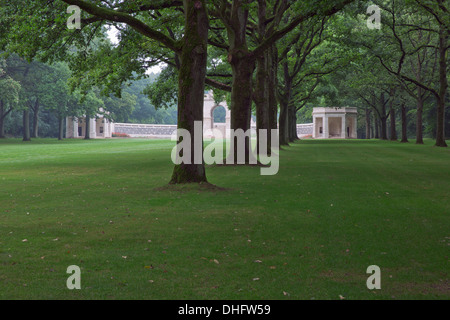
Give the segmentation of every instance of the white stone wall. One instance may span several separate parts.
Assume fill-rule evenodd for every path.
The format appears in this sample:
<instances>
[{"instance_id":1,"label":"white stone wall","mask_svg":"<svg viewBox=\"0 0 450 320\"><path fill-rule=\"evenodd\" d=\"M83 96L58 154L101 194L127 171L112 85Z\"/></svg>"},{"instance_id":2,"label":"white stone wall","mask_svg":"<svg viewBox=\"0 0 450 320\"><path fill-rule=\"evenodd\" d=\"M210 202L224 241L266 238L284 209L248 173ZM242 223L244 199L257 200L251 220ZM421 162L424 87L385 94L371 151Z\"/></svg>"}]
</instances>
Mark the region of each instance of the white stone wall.
<instances>
[{"instance_id":1,"label":"white stone wall","mask_svg":"<svg viewBox=\"0 0 450 320\"><path fill-rule=\"evenodd\" d=\"M175 133L177 129L177 125L165 125L143 124L116 123L114 123L114 133L121 133L129 135L131 137L136 137L153 138L151 137L160 138L170 138Z\"/></svg>"},{"instance_id":2,"label":"white stone wall","mask_svg":"<svg viewBox=\"0 0 450 320\"><path fill-rule=\"evenodd\" d=\"M313 136L314 126L313 122L309 124L297 124L297 134L299 138L305 138L303 137Z\"/></svg>"}]
</instances>

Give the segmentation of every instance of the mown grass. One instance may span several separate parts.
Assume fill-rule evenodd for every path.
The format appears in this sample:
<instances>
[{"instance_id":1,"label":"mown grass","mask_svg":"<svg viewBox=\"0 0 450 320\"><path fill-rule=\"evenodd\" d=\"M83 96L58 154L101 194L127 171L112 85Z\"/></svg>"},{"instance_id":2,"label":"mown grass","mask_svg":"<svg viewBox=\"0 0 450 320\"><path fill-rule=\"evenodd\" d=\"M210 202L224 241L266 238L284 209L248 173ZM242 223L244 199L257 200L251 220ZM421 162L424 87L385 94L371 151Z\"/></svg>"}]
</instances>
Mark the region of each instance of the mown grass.
<instances>
[{"instance_id":1,"label":"mown grass","mask_svg":"<svg viewBox=\"0 0 450 320\"><path fill-rule=\"evenodd\" d=\"M450 299L449 264L450 234L450 150L433 147L430 140L423 146L376 141L302 141L281 150L280 171L276 176L261 176L258 167L229 166L208 166L207 171L209 182L222 188L194 185L167 187L173 168L170 158L173 142L162 140L119 139L91 141L36 139L29 143L13 140L0 140L0 299L341 299ZM68 290L66 268L77 264L81 269L81 290ZM381 269L381 290L368 290L366 268L377 264Z\"/></svg>"}]
</instances>

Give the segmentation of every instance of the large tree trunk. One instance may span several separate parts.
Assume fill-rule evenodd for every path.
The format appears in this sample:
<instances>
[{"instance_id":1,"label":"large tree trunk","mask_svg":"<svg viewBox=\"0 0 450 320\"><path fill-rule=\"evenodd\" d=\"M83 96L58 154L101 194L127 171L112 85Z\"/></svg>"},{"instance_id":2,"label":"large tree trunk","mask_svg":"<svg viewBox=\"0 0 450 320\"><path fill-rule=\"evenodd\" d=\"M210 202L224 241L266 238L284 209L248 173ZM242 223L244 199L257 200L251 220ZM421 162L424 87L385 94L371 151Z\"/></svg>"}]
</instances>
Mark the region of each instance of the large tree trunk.
<instances>
[{"instance_id":1,"label":"large tree trunk","mask_svg":"<svg viewBox=\"0 0 450 320\"><path fill-rule=\"evenodd\" d=\"M371 125L370 112L369 108L366 107L365 109L365 113L366 131L366 139L371 139Z\"/></svg>"},{"instance_id":2,"label":"large tree trunk","mask_svg":"<svg viewBox=\"0 0 450 320\"><path fill-rule=\"evenodd\" d=\"M252 93L253 87L252 81L253 73L256 67L255 58L249 51L247 43L247 28L249 9L247 6L249 0L235 2L231 8L230 15L230 24L227 29L230 45L228 53L228 61L231 66L233 78L232 80L231 101L231 129L236 130L240 129L248 133L250 129L251 117ZM246 137L243 148L240 152L245 152L245 163L250 163L250 138ZM234 152L234 159L230 159L233 163L237 163L237 138L231 141L233 148L230 152Z\"/></svg>"},{"instance_id":3,"label":"large tree trunk","mask_svg":"<svg viewBox=\"0 0 450 320\"><path fill-rule=\"evenodd\" d=\"M23 141L31 141L30 134L30 127L29 110L27 109L26 108L23 112Z\"/></svg>"},{"instance_id":4,"label":"large tree trunk","mask_svg":"<svg viewBox=\"0 0 450 320\"><path fill-rule=\"evenodd\" d=\"M423 139L423 108L424 104L423 97L423 90L420 86L417 89L417 102L416 123L416 144L424 144Z\"/></svg>"},{"instance_id":5,"label":"large tree trunk","mask_svg":"<svg viewBox=\"0 0 450 320\"><path fill-rule=\"evenodd\" d=\"M181 55L180 57L181 63L179 74L178 115L178 129L183 129L189 131L191 138L191 156L190 163L183 163L175 165L170 183L173 184L207 182L206 174L203 159L203 130L200 130L201 137L196 137L194 131L196 121L203 122L204 85L206 76L207 54L207 41L209 24L206 9L206 4L204 0L184 0L185 22L185 33ZM195 144L201 142L201 148ZM201 161L195 161L199 159L200 157Z\"/></svg>"},{"instance_id":6,"label":"large tree trunk","mask_svg":"<svg viewBox=\"0 0 450 320\"><path fill-rule=\"evenodd\" d=\"M437 113L437 122L436 141L435 146L442 147L446 147L448 146L445 140L445 100L448 87L447 72L447 66L446 55L448 43L448 33L443 24L440 24L440 39L439 52L440 56L439 61L440 86Z\"/></svg>"},{"instance_id":7,"label":"large tree trunk","mask_svg":"<svg viewBox=\"0 0 450 320\"><path fill-rule=\"evenodd\" d=\"M409 142L407 136L407 116L406 103L402 103L401 109L401 113L402 131L402 136L401 143L407 143Z\"/></svg>"},{"instance_id":8,"label":"large tree trunk","mask_svg":"<svg viewBox=\"0 0 450 320\"><path fill-rule=\"evenodd\" d=\"M252 89L252 77L255 67L255 63L252 58L244 57L241 56L242 52L233 54L230 62L232 67L233 79L231 97L231 129L234 130L241 129L245 132L250 131L251 117ZM245 163L250 163L250 138L245 137L244 150L240 150L241 152L245 152ZM234 163L237 163L237 148L238 146L236 138L232 143L234 150L231 152L234 152Z\"/></svg>"}]
</instances>

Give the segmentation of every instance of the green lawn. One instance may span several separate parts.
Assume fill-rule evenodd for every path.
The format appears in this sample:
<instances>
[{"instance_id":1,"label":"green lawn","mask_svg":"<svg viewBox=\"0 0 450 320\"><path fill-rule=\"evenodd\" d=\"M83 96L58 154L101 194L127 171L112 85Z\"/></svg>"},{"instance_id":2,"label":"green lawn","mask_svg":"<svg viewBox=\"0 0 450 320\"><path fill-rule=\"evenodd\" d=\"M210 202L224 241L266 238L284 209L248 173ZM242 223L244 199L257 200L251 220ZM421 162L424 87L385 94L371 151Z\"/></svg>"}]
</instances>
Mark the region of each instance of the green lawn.
<instances>
[{"instance_id":1,"label":"green lawn","mask_svg":"<svg viewBox=\"0 0 450 320\"><path fill-rule=\"evenodd\" d=\"M158 140L70 140L62 141L37 139L30 143L13 140L0 140L0 299L341 299L450 299L449 267L450 251L450 149L435 148L430 140L424 146L376 141L301 141L281 151L280 170L277 176L261 176L257 167L227 166L208 166L207 173L210 182L225 189L191 186L167 188L173 167L169 157L174 142ZM377 264L381 269L381 290L368 291L366 268ZM77 264L81 269L81 290L68 290L66 268Z\"/></svg>"}]
</instances>

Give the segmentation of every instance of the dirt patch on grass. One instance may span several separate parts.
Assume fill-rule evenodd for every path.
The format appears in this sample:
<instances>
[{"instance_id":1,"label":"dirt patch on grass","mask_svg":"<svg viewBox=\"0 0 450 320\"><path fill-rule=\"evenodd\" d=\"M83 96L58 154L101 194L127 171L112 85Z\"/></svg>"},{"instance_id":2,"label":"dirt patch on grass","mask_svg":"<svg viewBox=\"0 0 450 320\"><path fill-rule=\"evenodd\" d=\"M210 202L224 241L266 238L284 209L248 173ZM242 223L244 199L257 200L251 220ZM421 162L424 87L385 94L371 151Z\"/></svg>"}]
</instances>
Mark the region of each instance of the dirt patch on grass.
<instances>
[{"instance_id":1,"label":"dirt patch on grass","mask_svg":"<svg viewBox=\"0 0 450 320\"><path fill-rule=\"evenodd\" d=\"M353 272L337 272L330 270L327 271L324 271L320 273L320 277L325 278L337 283L356 283L354 282L366 284L367 276L364 274Z\"/></svg>"},{"instance_id":2,"label":"dirt patch on grass","mask_svg":"<svg viewBox=\"0 0 450 320\"><path fill-rule=\"evenodd\" d=\"M159 191L168 192L166 191L175 192L179 192L183 193L192 192L222 192L229 191L233 190L231 189L220 187L210 183L200 182L202 183L197 183L175 184L170 184L160 187L152 189L155 191Z\"/></svg>"},{"instance_id":3,"label":"dirt patch on grass","mask_svg":"<svg viewBox=\"0 0 450 320\"><path fill-rule=\"evenodd\" d=\"M435 297L450 298L450 281L448 278L436 280L432 282L410 282L397 279L385 270L381 277L381 293L389 294L393 298L401 298L402 296L417 295ZM320 273L319 276L337 283L344 284L349 284L356 283L362 287L365 287L369 274L350 272L343 272L328 270Z\"/></svg>"},{"instance_id":4,"label":"dirt patch on grass","mask_svg":"<svg viewBox=\"0 0 450 320\"><path fill-rule=\"evenodd\" d=\"M447 279L443 279L438 282L428 283L403 282L398 282L389 289L394 297L398 295L398 296L406 294L418 294L426 296L440 296L450 298L450 281Z\"/></svg>"},{"instance_id":5,"label":"dirt patch on grass","mask_svg":"<svg viewBox=\"0 0 450 320\"><path fill-rule=\"evenodd\" d=\"M208 165L205 167L211 167L209 168L218 167L260 167L258 168L265 167L270 167L270 165L258 164L211 164L213 165Z\"/></svg>"}]
</instances>

